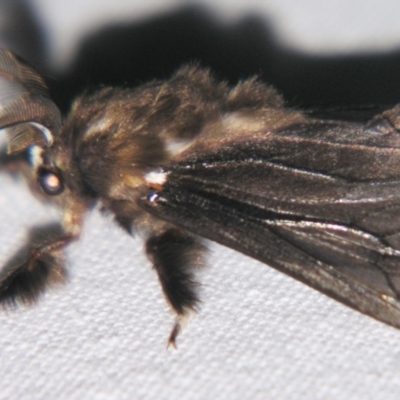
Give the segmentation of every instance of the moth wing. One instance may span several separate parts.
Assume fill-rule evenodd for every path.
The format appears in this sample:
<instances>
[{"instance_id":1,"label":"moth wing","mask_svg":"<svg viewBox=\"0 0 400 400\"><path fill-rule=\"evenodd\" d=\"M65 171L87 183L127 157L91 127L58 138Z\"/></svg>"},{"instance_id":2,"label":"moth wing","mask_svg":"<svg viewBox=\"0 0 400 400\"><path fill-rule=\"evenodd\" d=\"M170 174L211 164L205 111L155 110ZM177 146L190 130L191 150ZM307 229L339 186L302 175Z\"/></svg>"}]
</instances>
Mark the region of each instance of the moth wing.
<instances>
[{"instance_id":1,"label":"moth wing","mask_svg":"<svg viewBox=\"0 0 400 400\"><path fill-rule=\"evenodd\" d=\"M312 121L287 127L278 131L253 133L252 140L242 140L236 143L225 143L224 148L208 148L200 143L198 149L189 153L178 163L169 169L166 182L162 190L145 198L142 205L153 214L199 235L242 252L263 262L368 315L394 326L400 329L400 140L396 131L382 118L369 125L349 123Z\"/></svg>"}]
</instances>

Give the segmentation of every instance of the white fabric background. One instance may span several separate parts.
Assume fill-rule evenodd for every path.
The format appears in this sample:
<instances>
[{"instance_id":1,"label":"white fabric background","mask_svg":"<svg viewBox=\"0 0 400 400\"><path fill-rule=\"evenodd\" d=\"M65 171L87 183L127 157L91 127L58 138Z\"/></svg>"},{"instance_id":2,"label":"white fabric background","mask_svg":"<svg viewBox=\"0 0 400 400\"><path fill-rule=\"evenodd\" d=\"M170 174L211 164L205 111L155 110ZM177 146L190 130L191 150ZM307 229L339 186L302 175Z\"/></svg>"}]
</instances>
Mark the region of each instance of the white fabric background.
<instances>
[{"instance_id":1,"label":"white fabric background","mask_svg":"<svg viewBox=\"0 0 400 400\"><path fill-rule=\"evenodd\" d=\"M201 273L203 306L200 314L194 317L178 340L178 350L166 349L166 341L173 323L173 318L161 294L156 277L142 251L142 241L133 239L95 212L87 220L85 233L81 241L71 246L68 251L71 279L67 286L48 292L37 306L0 314L0 400L21 399L303 399L398 399L400 395L400 331L394 329L349 309L256 261L217 245L211 245L210 267ZM24 240L27 227L59 218L57 211L45 207L33 199L23 184L0 174L0 264L4 264ZM56 5L69 9L60 1L48 0L48 11ZM391 18L383 26L399 20L392 9ZM381 2L376 2L376 16L383 7ZM342 2L334 1L339 13ZM280 14L290 13L290 8L284 8ZM36 0L45 9L45 0ZM360 32L365 31L365 24L360 23Z\"/></svg>"}]
</instances>

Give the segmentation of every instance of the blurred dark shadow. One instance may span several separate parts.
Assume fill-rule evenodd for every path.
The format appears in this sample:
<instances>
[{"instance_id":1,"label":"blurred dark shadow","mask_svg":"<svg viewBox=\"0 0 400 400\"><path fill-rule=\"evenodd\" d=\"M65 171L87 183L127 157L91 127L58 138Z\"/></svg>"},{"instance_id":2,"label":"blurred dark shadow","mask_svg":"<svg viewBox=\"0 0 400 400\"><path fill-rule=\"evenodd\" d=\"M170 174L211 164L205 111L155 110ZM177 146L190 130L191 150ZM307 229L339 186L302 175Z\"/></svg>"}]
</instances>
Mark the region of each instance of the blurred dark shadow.
<instances>
[{"instance_id":1,"label":"blurred dark shadow","mask_svg":"<svg viewBox=\"0 0 400 400\"><path fill-rule=\"evenodd\" d=\"M29 61L39 69L45 71L47 66L46 59L46 47L45 36L37 17L34 8L29 0L0 0L0 46L6 48L12 49L15 53Z\"/></svg>"},{"instance_id":2,"label":"blurred dark shadow","mask_svg":"<svg viewBox=\"0 0 400 400\"><path fill-rule=\"evenodd\" d=\"M263 80L277 87L291 106L313 108L381 105L387 107L400 101L400 82L398 78L400 67L400 51L390 53L348 56L316 57L283 48L275 39L267 21L256 16L246 15L238 22L233 24L224 23L204 8L198 7L184 7L169 13L164 13L142 21L129 24L104 27L81 42L77 56L69 70L63 75L52 74L54 78L49 81L53 97L64 111L68 109L72 99L85 88L100 85L124 85L133 86L152 79L169 77L181 64L197 61L202 65L210 67L218 78L234 83L241 79L257 74Z\"/></svg>"}]
</instances>

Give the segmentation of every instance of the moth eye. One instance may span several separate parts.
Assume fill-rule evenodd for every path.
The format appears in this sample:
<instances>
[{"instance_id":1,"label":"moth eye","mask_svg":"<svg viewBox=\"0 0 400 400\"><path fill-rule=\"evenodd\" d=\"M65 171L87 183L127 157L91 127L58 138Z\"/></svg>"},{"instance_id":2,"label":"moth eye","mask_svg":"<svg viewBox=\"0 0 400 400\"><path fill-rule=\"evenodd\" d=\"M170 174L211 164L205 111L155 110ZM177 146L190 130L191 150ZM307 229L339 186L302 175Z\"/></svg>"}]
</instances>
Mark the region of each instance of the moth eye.
<instances>
[{"instance_id":1,"label":"moth eye","mask_svg":"<svg viewBox=\"0 0 400 400\"><path fill-rule=\"evenodd\" d=\"M61 194L64 190L64 184L61 175L53 170L41 169L38 174L39 183L42 189L45 193L49 195L54 196Z\"/></svg>"}]
</instances>

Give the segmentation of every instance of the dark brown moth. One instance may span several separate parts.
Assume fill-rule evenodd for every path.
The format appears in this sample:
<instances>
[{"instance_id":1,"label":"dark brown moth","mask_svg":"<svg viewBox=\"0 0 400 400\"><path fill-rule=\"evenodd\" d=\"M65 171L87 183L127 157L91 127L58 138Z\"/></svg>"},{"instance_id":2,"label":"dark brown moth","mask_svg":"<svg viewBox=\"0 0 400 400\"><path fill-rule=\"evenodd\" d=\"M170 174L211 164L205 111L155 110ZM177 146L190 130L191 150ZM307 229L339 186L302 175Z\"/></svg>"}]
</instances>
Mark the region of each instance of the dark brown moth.
<instances>
[{"instance_id":1,"label":"dark brown moth","mask_svg":"<svg viewBox=\"0 0 400 400\"><path fill-rule=\"evenodd\" d=\"M367 123L314 119L300 112L286 108L280 94L254 78L242 82L232 88L213 79L209 71L195 66L183 67L167 81L154 81L134 89L105 88L85 93L76 100L68 117L63 122L59 110L49 97L44 80L36 71L7 50L0 51L0 125L7 136L10 159L2 166L11 169L20 168L27 177L32 190L42 198L57 202L63 211L62 231L32 243L25 260L6 266L0 278L0 300L3 304L32 303L50 285L66 281L66 273L63 258L63 248L79 237L84 214L99 203L104 210L113 214L116 222L128 232L141 231L146 238L146 252L157 273L166 299L178 318L169 340L174 344L183 320L198 306L196 270L204 264L205 246L200 238L207 238L249 255L364 313L400 329L400 105L384 112ZM30 168L25 161L24 154L29 154Z\"/></svg>"}]
</instances>

